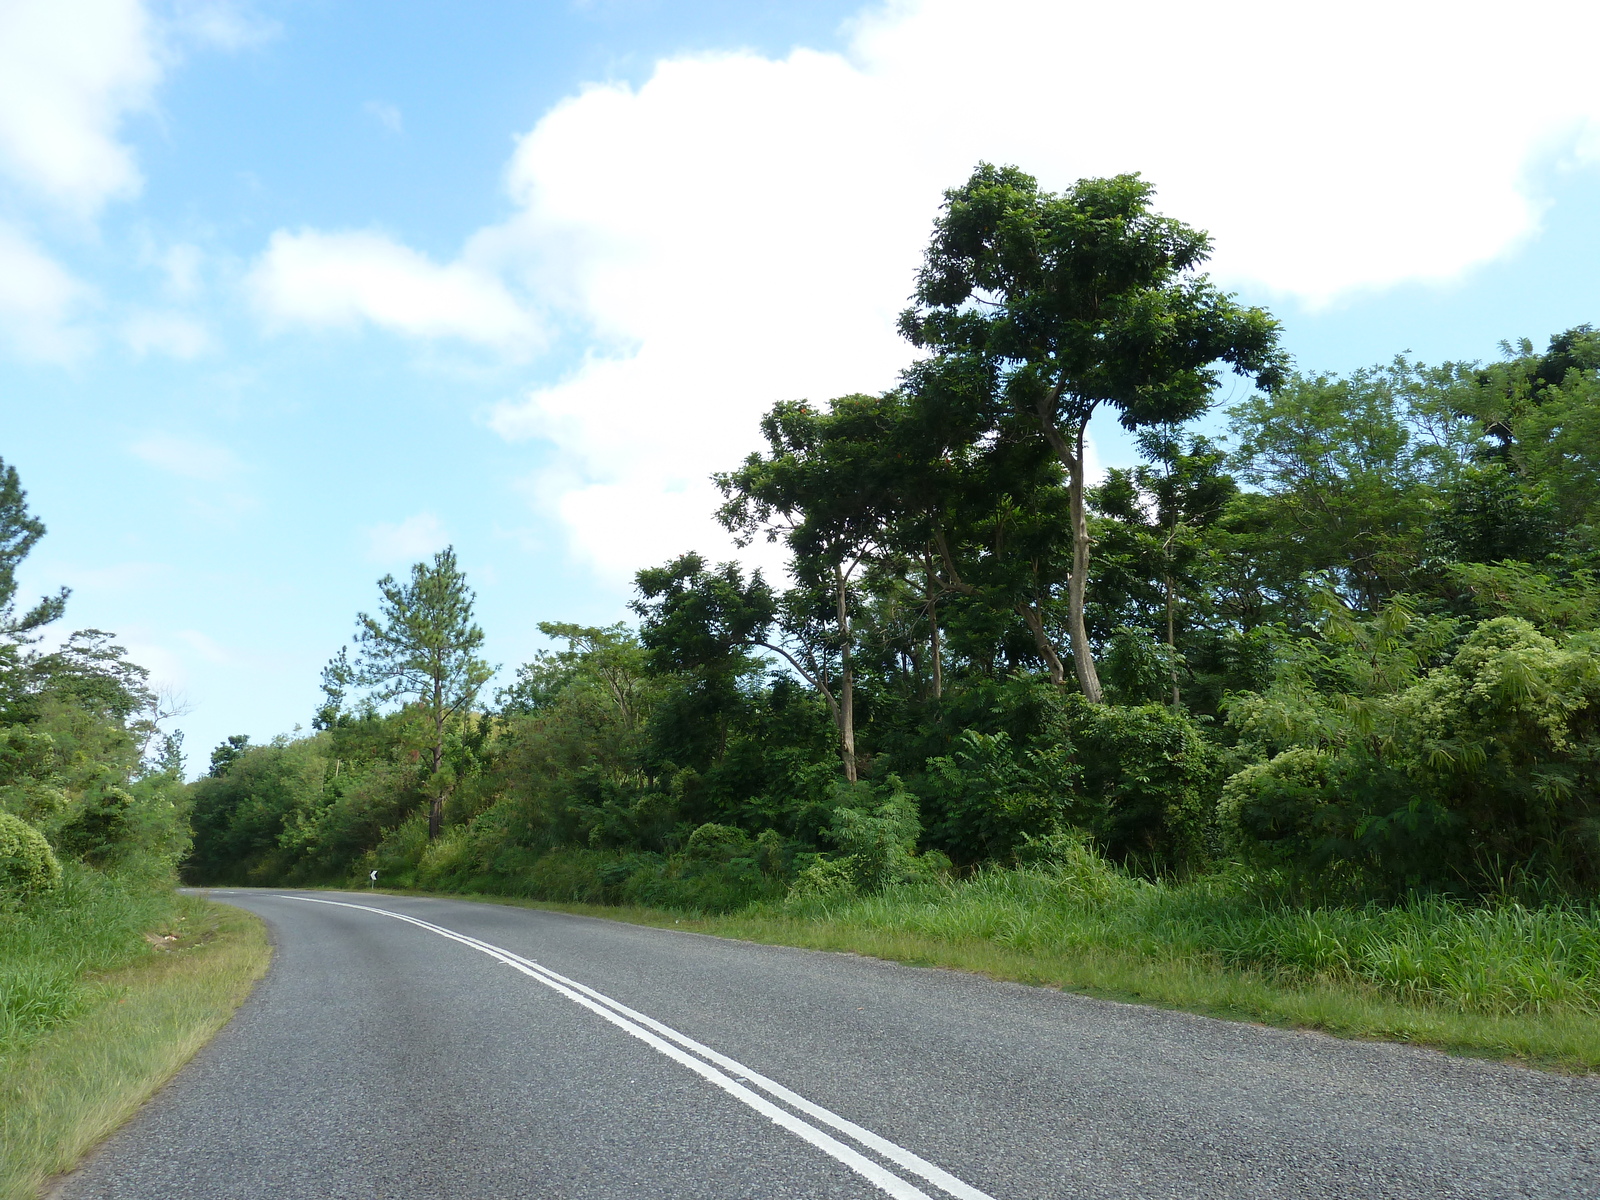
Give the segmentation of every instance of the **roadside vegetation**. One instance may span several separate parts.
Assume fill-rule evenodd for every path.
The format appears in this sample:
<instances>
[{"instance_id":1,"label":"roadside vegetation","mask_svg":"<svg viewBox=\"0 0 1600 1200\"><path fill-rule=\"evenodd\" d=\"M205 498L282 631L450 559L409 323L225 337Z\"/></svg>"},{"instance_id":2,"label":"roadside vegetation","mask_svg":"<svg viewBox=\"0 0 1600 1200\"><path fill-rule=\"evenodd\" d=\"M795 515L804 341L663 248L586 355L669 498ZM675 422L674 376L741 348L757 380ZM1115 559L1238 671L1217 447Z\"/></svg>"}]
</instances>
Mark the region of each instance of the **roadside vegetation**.
<instances>
[{"instance_id":1,"label":"roadside vegetation","mask_svg":"<svg viewBox=\"0 0 1600 1200\"><path fill-rule=\"evenodd\" d=\"M759 426L764 449L719 475L721 522L738 542L775 542L789 557L781 580L690 553L637 574L636 625L541 624L552 646L491 695L469 587L451 551L379 585L379 605L328 665L311 732L257 744L229 738L190 790L195 841L184 872L195 883L379 885L651 909L786 937L914 947L915 955L1011 956L1006 971L1180 1004L1595 1066L1600 981L1600 336L1587 326L1506 347L1499 362L1426 365L1403 358L1343 377L1297 368L1279 352L1277 322L1206 281L1207 237L1154 211L1151 188L1135 176L1086 181L1052 195L1016 169L983 166L946 197L901 327L920 355L890 392L776 403ZM1088 478L1086 431L1095 414L1112 415L1136 436L1143 462ZM1283 996L1341 996L1314 1012Z\"/></svg>"},{"instance_id":2,"label":"roadside vegetation","mask_svg":"<svg viewBox=\"0 0 1600 1200\"><path fill-rule=\"evenodd\" d=\"M147 686L147 674L102 630L79 630L45 649L45 636L66 611L66 590L19 611L15 570L46 531L30 511L16 469L0 461L0 1198L32 1196L45 1177L68 1166L165 1080L226 1018L265 965L266 945L252 919L220 916L216 908L175 893L177 863L189 852L190 835L180 739L162 734L163 703Z\"/></svg>"}]
</instances>

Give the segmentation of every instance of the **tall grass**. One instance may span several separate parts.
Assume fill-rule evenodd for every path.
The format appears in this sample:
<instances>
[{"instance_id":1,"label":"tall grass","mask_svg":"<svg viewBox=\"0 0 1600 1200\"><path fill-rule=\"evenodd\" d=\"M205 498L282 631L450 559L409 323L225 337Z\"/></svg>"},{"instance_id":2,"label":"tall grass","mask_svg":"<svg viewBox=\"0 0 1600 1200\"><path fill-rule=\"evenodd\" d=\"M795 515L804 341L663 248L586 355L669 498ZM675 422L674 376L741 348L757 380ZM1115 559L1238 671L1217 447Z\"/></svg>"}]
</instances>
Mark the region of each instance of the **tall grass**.
<instances>
[{"instance_id":1,"label":"tall grass","mask_svg":"<svg viewBox=\"0 0 1600 1200\"><path fill-rule=\"evenodd\" d=\"M135 876L113 877L75 863L68 863L59 888L24 905L0 911L0 1055L20 1049L38 1035L79 1015L92 1003L102 975L128 965L155 952L147 934L162 936L180 919L179 901L170 888Z\"/></svg>"},{"instance_id":2,"label":"tall grass","mask_svg":"<svg viewBox=\"0 0 1600 1200\"><path fill-rule=\"evenodd\" d=\"M187 896L158 896L107 880L107 889L81 893L81 921L61 913L33 914L24 933L9 921L0 951L21 946L39 971L48 971L51 950L40 939L59 931L61 955L93 973L67 1001L21 1009L14 1017L12 1045L0 1053L0 1200L33 1200L50 1177L72 1167L89 1149L122 1123L223 1025L266 968L271 953L262 922L249 913ZM159 933L160 950L145 940L145 932ZM12 960L0 957L0 967L12 979ZM141 926L141 916L161 918L155 926ZM79 886L95 889L99 884L87 878Z\"/></svg>"},{"instance_id":3,"label":"tall grass","mask_svg":"<svg viewBox=\"0 0 1600 1200\"><path fill-rule=\"evenodd\" d=\"M1224 874L1176 884L1132 878L1087 853L1067 863L1010 870L992 869L953 884L895 888L874 896L793 898L772 914L898 931L949 941L982 940L1023 952L1118 951L1155 959L1201 958L1218 967L1256 969L1283 983L1325 982L1359 984L1397 1000L1496 1015L1554 1012L1600 1015L1600 908L1569 903L1530 908L1516 902L1474 906L1430 897L1395 906L1299 907L1271 897L1246 877Z\"/></svg>"}]
</instances>

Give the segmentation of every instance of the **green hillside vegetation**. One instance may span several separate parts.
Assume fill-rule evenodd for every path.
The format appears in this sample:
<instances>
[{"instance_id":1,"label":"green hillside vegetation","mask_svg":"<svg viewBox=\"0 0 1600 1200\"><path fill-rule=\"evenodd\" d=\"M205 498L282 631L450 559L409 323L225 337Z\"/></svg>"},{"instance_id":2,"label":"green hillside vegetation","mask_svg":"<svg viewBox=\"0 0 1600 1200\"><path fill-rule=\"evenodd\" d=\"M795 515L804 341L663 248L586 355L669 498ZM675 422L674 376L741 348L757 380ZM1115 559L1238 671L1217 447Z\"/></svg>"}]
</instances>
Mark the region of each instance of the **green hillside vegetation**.
<instances>
[{"instance_id":1,"label":"green hillside vegetation","mask_svg":"<svg viewBox=\"0 0 1600 1200\"><path fill-rule=\"evenodd\" d=\"M901 328L921 354L891 392L777 403L760 423L765 449L718 476L721 522L740 542L777 542L791 564L782 581L692 553L638 573L634 626L539 625L553 645L491 694L469 587L450 551L380 584L380 607L329 665L310 734L223 744L189 795L195 837L185 876L208 883L384 885L874 928L1060 956L1131 955L1460 1013L1589 1021L1600 1001L1600 336L1587 326L1507 347L1500 362L1424 365L1403 357L1344 377L1295 369L1279 351L1277 322L1206 281L1207 237L1151 209L1152 190L1136 176L1084 181L1057 196L1013 168L983 167L946 198ZM1143 463L1087 479L1085 429L1094 412L1111 412L1137 437ZM1600 1048L1556 1052L1594 1066Z\"/></svg>"},{"instance_id":2,"label":"green hillside vegetation","mask_svg":"<svg viewBox=\"0 0 1600 1200\"><path fill-rule=\"evenodd\" d=\"M46 531L29 509L16 469L0 461L0 1130L0 1196L31 1196L46 1174L66 1168L177 1068L231 1012L265 964L266 948L257 931L237 920L223 929L208 905L175 894L176 871L191 842L180 739L160 733L161 703L147 685L147 674L102 630L76 631L48 650L44 640L66 611L66 590L19 609L16 569Z\"/></svg>"}]
</instances>

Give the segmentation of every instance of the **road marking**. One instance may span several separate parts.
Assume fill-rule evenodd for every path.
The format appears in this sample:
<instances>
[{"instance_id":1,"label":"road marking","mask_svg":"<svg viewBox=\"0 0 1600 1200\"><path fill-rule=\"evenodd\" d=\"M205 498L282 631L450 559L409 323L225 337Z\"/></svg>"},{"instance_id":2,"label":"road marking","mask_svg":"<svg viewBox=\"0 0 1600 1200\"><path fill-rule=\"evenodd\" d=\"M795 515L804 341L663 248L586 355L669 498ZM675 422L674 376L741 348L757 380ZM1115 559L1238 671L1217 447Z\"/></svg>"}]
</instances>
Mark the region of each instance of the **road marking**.
<instances>
[{"instance_id":1,"label":"road marking","mask_svg":"<svg viewBox=\"0 0 1600 1200\"><path fill-rule=\"evenodd\" d=\"M929 1195L814 1125L777 1106L740 1083L735 1076L848 1137L959 1200L991 1200L995 1199L902 1147L822 1107L744 1065L591 988L504 948L402 913L371 906L300 896L280 897L368 912L409 923L477 950L518 970L594 1013L673 1060L690 1069L772 1121L839 1161L897 1200L931 1200Z\"/></svg>"}]
</instances>

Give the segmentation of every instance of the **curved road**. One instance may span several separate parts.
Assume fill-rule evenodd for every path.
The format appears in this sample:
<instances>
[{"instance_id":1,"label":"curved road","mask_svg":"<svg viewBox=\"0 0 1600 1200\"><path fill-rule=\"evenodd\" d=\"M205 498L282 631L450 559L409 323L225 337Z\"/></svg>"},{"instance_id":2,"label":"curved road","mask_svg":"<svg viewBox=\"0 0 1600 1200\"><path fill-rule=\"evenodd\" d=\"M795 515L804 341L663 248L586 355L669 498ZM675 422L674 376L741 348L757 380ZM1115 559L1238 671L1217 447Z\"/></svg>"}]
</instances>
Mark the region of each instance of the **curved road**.
<instances>
[{"instance_id":1,"label":"curved road","mask_svg":"<svg viewBox=\"0 0 1600 1200\"><path fill-rule=\"evenodd\" d=\"M272 971L231 1023L151 1104L56 1191L75 1200L286 1200L290 1198L847 1197L851 1198L1216 1197L1595 1197L1600 1194L1600 1084L1400 1047L1350 1042L1095 1000L959 974L481 903L340 893L216 891L269 921L278 947Z\"/></svg>"}]
</instances>

